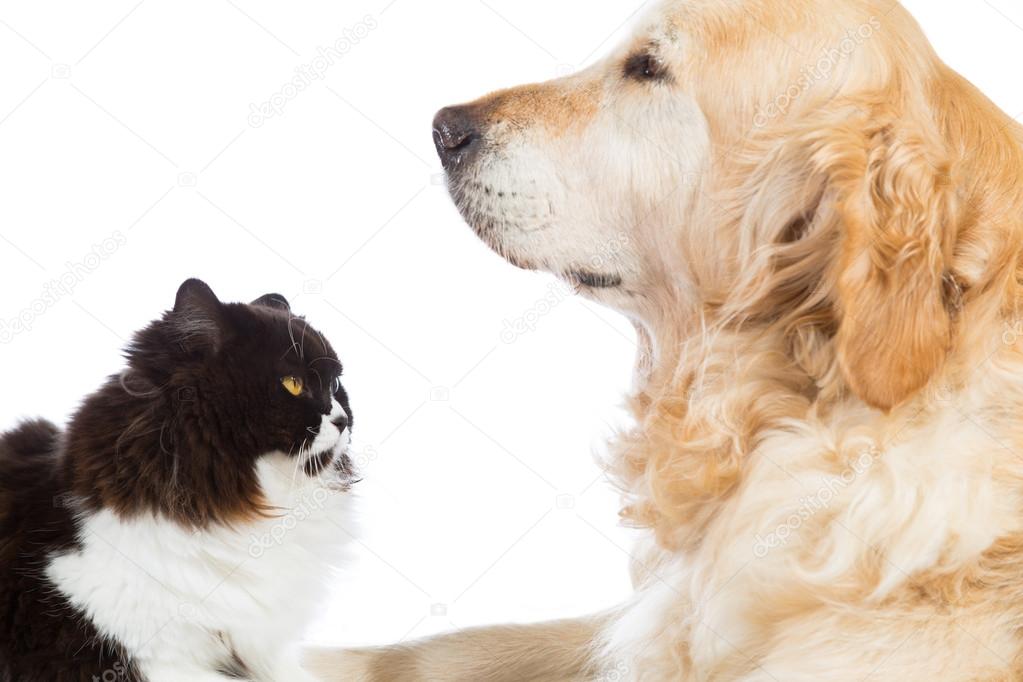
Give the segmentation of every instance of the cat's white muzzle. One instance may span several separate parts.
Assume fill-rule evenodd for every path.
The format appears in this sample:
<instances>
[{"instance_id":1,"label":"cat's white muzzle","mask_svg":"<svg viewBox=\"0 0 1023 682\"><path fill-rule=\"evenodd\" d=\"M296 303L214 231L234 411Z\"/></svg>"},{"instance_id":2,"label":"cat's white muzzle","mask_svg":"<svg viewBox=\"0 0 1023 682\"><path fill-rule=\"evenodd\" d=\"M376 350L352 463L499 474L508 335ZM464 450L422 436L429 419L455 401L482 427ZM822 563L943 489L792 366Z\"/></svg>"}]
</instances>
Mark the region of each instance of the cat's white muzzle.
<instances>
[{"instance_id":1,"label":"cat's white muzzle","mask_svg":"<svg viewBox=\"0 0 1023 682\"><path fill-rule=\"evenodd\" d=\"M331 414L323 416L316 436L306 450L306 460L310 461L321 456L325 453L330 452L336 458L346 453L351 441L351 433L347 425L342 428L336 423L342 416L346 416L343 408L335 399L332 403Z\"/></svg>"}]
</instances>

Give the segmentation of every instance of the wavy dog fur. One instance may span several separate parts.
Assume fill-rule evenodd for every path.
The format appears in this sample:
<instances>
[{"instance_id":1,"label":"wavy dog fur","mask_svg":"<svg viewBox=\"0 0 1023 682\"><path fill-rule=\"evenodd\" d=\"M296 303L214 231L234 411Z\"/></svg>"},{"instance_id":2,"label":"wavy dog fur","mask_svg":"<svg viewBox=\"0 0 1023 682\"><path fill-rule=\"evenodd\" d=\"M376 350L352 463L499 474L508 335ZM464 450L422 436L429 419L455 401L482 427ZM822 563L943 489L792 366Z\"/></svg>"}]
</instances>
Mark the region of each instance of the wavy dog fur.
<instances>
[{"instance_id":1,"label":"wavy dog fur","mask_svg":"<svg viewBox=\"0 0 1023 682\"><path fill-rule=\"evenodd\" d=\"M402 668L387 668L388 652L321 658L324 671L348 680L441 680L610 679L646 682L670 680L833 681L872 679L1006 682L1023 678L1023 358L1020 281L1023 220L1023 129L939 59L912 18L897 3L884 0L667 0L629 43L600 66L538 88L505 91L473 105L487 109L486 148L471 169L452 174L453 195L480 236L514 262L561 274L592 249L593 236L627 223L629 248L604 262L623 286L582 292L631 316L643 346L630 403L636 425L613 442L610 468L622 491L625 520L649 531L634 554L635 596L611 618L489 634L504 645L494 666L484 632L405 647ZM582 171L586 153L605 159L594 182L550 189L552 226L534 233L503 228L499 218L517 228L526 210L473 194L475 187L516 187L516 158L552 164L569 180ZM804 63L852 39L824 76L808 75ZM555 661L547 643L559 631L578 644ZM520 673L508 661L534 672L537 659L559 668L549 676ZM654 81L634 82L636 55ZM584 203L586 227L572 222Z\"/></svg>"}]
</instances>

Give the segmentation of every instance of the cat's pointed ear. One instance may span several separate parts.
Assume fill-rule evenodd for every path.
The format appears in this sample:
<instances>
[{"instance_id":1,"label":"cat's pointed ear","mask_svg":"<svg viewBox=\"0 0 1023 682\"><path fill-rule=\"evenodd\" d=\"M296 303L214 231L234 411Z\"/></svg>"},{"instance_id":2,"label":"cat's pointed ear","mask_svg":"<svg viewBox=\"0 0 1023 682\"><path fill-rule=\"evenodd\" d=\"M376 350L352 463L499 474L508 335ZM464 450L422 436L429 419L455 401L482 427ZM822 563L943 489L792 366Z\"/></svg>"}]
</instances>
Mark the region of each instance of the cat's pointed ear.
<instances>
[{"instance_id":1,"label":"cat's pointed ear","mask_svg":"<svg viewBox=\"0 0 1023 682\"><path fill-rule=\"evenodd\" d=\"M171 319L178 341L186 350L195 351L217 350L222 340L223 332L223 305L208 285L197 279L189 279L182 284L178 290Z\"/></svg>"},{"instance_id":2,"label":"cat's pointed ear","mask_svg":"<svg viewBox=\"0 0 1023 682\"><path fill-rule=\"evenodd\" d=\"M267 294L252 302L250 305L270 308L288 312L291 310L288 300L282 294Z\"/></svg>"}]
</instances>

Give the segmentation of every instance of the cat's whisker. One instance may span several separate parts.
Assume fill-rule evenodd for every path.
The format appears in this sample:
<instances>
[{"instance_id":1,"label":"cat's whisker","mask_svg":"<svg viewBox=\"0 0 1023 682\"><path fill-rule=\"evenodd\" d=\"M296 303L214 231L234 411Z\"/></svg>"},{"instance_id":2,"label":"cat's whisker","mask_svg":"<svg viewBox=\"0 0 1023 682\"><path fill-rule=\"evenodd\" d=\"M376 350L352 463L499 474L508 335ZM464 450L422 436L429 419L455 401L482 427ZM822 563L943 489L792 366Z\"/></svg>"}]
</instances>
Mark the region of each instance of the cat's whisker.
<instances>
[{"instance_id":1,"label":"cat's whisker","mask_svg":"<svg viewBox=\"0 0 1023 682\"><path fill-rule=\"evenodd\" d=\"M333 462L335 458L331 457L326 457L319 460L316 465L317 470L314 478L316 479L318 483L322 485L324 482L324 474Z\"/></svg>"},{"instance_id":2,"label":"cat's whisker","mask_svg":"<svg viewBox=\"0 0 1023 682\"><path fill-rule=\"evenodd\" d=\"M294 331L292 326L293 316L289 314L289 320L288 318L287 328L291 345L288 352L295 351L301 360L302 358L302 351L299 347L294 335Z\"/></svg>"},{"instance_id":3,"label":"cat's whisker","mask_svg":"<svg viewBox=\"0 0 1023 682\"><path fill-rule=\"evenodd\" d=\"M292 343L292 349L296 350L299 359L304 361L304 332L303 335L303 343L299 344L295 338L293 324L294 320L299 318L297 318L289 313L288 325L287 326L290 339Z\"/></svg>"},{"instance_id":4,"label":"cat's whisker","mask_svg":"<svg viewBox=\"0 0 1023 682\"><path fill-rule=\"evenodd\" d=\"M153 397L158 395L163 390L163 386L157 386L130 369L125 369L118 377L118 381L121 388L130 396L140 398ZM149 390L138 389L128 385L131 380L137 380L149 384Z\"/></svg>"},{"instance_id":5,"label":"cat's whisker","mask_svg":"<svg viewBox=\"0 0 1023 682\"><path fill-rule=\"evenodd\" d=\"M340 367L342 364L340 360L327 356L323 356L312 360L308 363L311 365L318 362L327 361L334 363Z\"/></svg>"},{"instance_id":6,"label":"cat's whisker","mask_svg":"<svg viewBox=\"0 0 1023 682\"><path fill-rule=\"evenodd\" d=\"M302 466L306 456L308 439L304 439L301 444L297 455L294 459L291 483L289 494L294 491L299 470L300 467Z\"/></svg>"},{"instance_id":7,"label":"cat's whisker","mask_svg":"<svg viewBox=\"0 0 1023 682\"><path fill-rule=\"evenodd\" d=\"M300 347L301 347L301 356L304 360L305 337L308 329L308 324L303 324L303 328Z\"/></svg>"}]
</instances>

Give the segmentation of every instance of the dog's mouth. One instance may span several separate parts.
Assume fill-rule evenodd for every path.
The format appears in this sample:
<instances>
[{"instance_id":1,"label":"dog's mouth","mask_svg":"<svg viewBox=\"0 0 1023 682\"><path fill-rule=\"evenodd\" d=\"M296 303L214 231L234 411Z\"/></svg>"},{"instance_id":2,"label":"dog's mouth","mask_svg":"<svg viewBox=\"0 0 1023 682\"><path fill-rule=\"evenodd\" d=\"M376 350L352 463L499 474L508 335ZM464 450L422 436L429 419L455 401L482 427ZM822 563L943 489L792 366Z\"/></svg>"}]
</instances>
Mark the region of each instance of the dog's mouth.
<instances>
[{"instance_id":1,"label":"dog's mouth","mask_svg":"<svg viewBox=\"0 0 1023 682\"><path fill-rule=\"evenodd\" d=\"M467 179L448 171L448 186L450 194L462 217L479 239L511 265L524 270L548 272L559 276L580 290L597 291L619 289L625 283L620 274L581 267L565 266L532 251L532 241L542 242L542 237L555 226L555 212L550 202L517 190L490 185L477 179ZM530 214L528 220L522 217L523 212ZM534 202L523 205L523 198Z\"/></svg>"},{"instance_id":2,"label":"dog's mouth","mask_svg":"<svg viewBox=\"0 0 1023 682\"><path fill-rule=\"evenodd\" d=\"M594 289L614 289L622 286L623 280L620 275L605 273L599 273L582 270L575 270L567 272L565 277L570 281L582 287Z\"/></svg>"}]
</instances>

